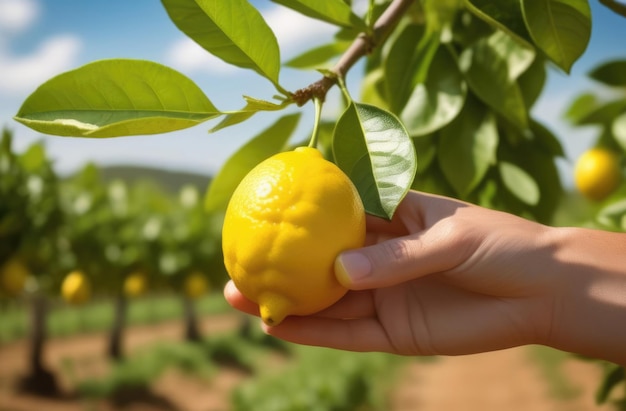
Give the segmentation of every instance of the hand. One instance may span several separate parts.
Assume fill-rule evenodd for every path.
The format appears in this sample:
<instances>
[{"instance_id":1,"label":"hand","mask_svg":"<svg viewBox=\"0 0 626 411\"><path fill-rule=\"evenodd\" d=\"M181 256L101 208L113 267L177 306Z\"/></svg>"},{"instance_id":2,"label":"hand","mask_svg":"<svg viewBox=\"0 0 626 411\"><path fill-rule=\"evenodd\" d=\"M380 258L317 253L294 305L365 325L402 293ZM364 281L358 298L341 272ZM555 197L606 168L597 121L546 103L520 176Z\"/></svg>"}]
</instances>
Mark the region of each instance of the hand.
<instances>
[{"instance_id":1,"label":"hand","mask_svg":"<svg viewBox=\"0 0 626 411\"><path fill-rule=\"evenodd\" d=\"M455 355L482 352L529 344L545 344L585 354L600 354L609 359L624 360L623 346L626 342L626 332L616 333L615 329L626 320L626 300L618 311L586 292L596 284L618 294L626 292L626 241L623 235L592 230L552 228L509 214L491 210L448 198L411 191L399 206L391 222L368 216L367 247L342 253L336 261L336 276L350 291L335 305L314 315L303 317L289 317L276 327L264 327L267 333L292 342L356 351L380 351L408 355ZM258 315L258 307L241 295L231 282L225 287L225 295L230 304L243 311ZM597 336L589 336L585 324L597 328ZM610 333L611 338L597 342L601 335ZM607 243L620 245L608 248Z\"/></svg>"},{"instance_id":2,"label":"hand","mask_svg":"<svg viewBox=\"0 0 626 411\"><path fill-rule=\"evenodd\" d=\"M357 351L383 351L401 354L461 354L503 348L521 344L538 342L546 326L543 311L551 303L540 293L551 279L541 270L528 270L530 254L539 248L546 230L543 226L510 215L489 210L446 198L410 192L401 204L391 222L368 216L367 248L342 254L338 261L337 276L352 291L332 307L310 317L290 317L279 326L266 329L270 334L297 343L326 346ZM239 294L232 283L226 287L226 298L235 307L256 314L256 307Z\"/></svg>"}]
</instances>

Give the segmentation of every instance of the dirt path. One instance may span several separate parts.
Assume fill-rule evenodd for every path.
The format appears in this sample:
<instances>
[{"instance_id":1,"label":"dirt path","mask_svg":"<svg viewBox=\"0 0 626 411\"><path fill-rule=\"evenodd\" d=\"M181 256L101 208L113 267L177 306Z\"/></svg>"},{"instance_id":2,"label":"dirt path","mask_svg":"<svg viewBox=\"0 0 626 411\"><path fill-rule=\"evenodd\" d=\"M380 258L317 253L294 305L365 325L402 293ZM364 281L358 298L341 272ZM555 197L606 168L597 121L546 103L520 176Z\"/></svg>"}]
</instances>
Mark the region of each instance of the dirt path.
<instances>
[{"instance_id":1,"label":"dirt path","mask_svg":"<svg viewBox=\"0 0 626 411\"><path fill-rule=\"evenodd\" d=\"M600 407L595 405L593 401L594 391L600 379L599 369L591 364L575 360L566 361L566 377L578 393L570 399L557 398L552 394L550 385L536 362L532 360L528 347L517 348L489 353L458 357L442 357L431 363L416 362L406 367L401 377L402 384L392 398L393 411L439 411L443 410L482 411L608 411L613 409L608 406Z\"/></svg>"},{"instance_id":2,"label":"dirt path","mask_svg":"<svg viewBox=\"0 0 626 411\"><path fill-rule=\"evenodd\" d=\"M443 357L430 362L412 361L402 370L401 383L391 396L391 411L610 411L609 407L596 407L593 403L593 393L599 380L599 370L593 365L573 360L565 364L568 377L579 390L579 396L568 400L558 399L550 394L550 385L535 361L531 359L527 347L490 353L460 357ZM127 411L228 411L230 391L248 377L241 372L230 369L221 369L218 375L208 381L202 381L174 371L168 371L152 387L151 402L120 407L107 402L87 403L75 398L66 398L53 400L18 395L13 388L18 376L26 371L27 344L21 342L0 347L0 411L111 411L121 409ZM104 356L106 339L101 335L89 335L51 340L46 348L45 363L57 371L69 357L74 360L76 372L89 376L103 374L108 368L108 363ZM125 351L130 352L154 341L180 341L183 332L182 321L131 328L125 336ZM210 317L202 321L201 329L205 336L234 328L240 316L234 314ZM59 372L61 385L69 391L71 384L64 372Z\"/></svg>"}]
</instances>

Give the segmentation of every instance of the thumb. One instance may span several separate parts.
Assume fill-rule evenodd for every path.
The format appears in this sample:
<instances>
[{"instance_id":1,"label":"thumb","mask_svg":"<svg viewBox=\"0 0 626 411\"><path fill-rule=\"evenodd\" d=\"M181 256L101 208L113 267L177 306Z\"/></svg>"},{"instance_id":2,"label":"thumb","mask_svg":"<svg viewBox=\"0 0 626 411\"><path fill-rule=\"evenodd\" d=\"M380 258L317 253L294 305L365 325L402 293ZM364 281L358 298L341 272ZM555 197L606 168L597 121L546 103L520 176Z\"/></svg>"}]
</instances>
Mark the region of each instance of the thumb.
<instances>
[{"instance_id":1,"label":"thumb","mask_svg":"<svg viewBox=\"0 0 626 411\"><path fill-rule=\"evenodd\" d=\"M426 240L423 233L393 238L374 245L344 252L337 257L334 264L335 274L339 282L347 288L355 290L388 287L433 273L445 271L457 265L452 256L459 254L449 248L450 244L440 238L439 242L435 239Z\"/></svg>"}]
</instances>

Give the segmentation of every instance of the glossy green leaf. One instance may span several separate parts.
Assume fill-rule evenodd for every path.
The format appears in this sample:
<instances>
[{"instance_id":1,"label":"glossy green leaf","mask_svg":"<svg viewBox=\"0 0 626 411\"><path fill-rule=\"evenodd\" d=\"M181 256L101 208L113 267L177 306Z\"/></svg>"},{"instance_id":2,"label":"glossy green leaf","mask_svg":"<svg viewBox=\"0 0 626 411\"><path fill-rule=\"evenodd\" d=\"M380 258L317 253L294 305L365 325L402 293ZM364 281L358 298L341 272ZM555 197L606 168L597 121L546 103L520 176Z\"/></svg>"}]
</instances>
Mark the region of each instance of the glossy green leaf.
<instances>
[{"instance_id":1,"label":"glossy green leaf","mask_svg":"<svg viewBox=\"0 0 626 411\"><path fill-rule=\"evenodd\" d=\"M342 27L362 29L366 28L365 22L352 12L351 8L345 1L341 0L271 0L274 2L294 10L309 17Z\"/></svg>"},{"instance_id":2,"label":"glossy green leaf","mask_svg":"<svg viewBox=\"0 0 626 411\"><path fill-rule=\"evenodd\" d=\"M544 89L547 77L547 70L545 60L539 56L535 56L535 58L530 66L518 77L518 83L527 109L530 109L535 103L540 96Z\"/></svg>"},{"instance_id":3,"label":"glossy green leaf","mask_svg":"<svg viewBox=\"0 0 626 411\"><path fill-rule=\"evenodd\" d=\"M524 22L521 7L520 0L501 0L497 1L489 0L464 0L465 5L473 14L493 27L504 31L513 37L516 41L529 47L532 45L532 41Z\"/></svg>"},{"instance_id":4,"label":"glossy green leaf","mask_svg":"<svg viewBox=\"0 0 626 411\"><path fill-rule=\"evenodd\" d=\"M210 130L210 132L215 132L227 127L240 123L248 119L258 112L265 111L276 111L284 109L293 102L286 100L279 104L246 96L243 97L247 104L242 109L237 111L227 112L225 117L223 120Z\"/></svg>"},{"instance_id":5,"label":"glossy green leaf","mask_svg":"<svg viewBox=\"0 0 626 411\"><path fill-rule=\"evenodd\" d=\"M591 33L591 11L587 0L521 0L523 16L527 28L534 42L555 64L568 73L576 60L580 57L587 47Z\"/></svg>"},{"instance_id":6,"label":"glossy green leaf","mask_svg":"<svg viewBox=\"0 0 626 411\"><path fill-rule=\"evenodd\" d=\"M441 136L439 144L439 163L445 176L460 197L466 197L482 180L489 169L496 161L496 151L498 144L498 132L495 120L492 114L479 103L468 101L463 110L450 124L441 130Z\"/></svg>"},{"instance_id":7,"label":"glossy green leaf","mask_svg":"<svg viewBox=\"0 0 626 411\"><path fill-rule=\"evenodd\" d=\"M612 133L615 139L626 153L626 111L615 118L612 123L611 127Z\"/></svg>"},{"instance_id":8,"label":"glossy green leaf","mask_svg":"<svg viewBox=\"0 0 626 411\"><path fill-rule=\"evenodd\" d=\"M540 199L540 191L536 181L528 173L518 166L509 162L502 161L498 163L500 175L505 186L513 195L526 204L532 206L537 204Z\"/></svg>"},{"instance_id":9,"label":"glossy green leaf","mask_svg":"<svg viewBox=\"0 0 626 411\"><path fill-rule=\"evenodd\" d=\"M262 16L247 0L230 0L226 1L204 0L161 0L170 18L178 28L207 51L226 62L242 68L252 69L268 79L282 92L283 88L279 86L280 52L275 35Z\"/></svg>"},{"instance_id":10,"label":"glossy green leaf","mask_svg":"<svg viewBox=\"0 0 626 411\"><path fill-rule=\"evenodd\" d=\"M432 61L439 45L439 33L425 34L423 25L412 24L404 27L394 41L384 62L384 77L387 95L392 112L399 113L405 106L414 88L425 81Z\"/></svg>"},{"instance_id":11,"label":"glossy green leaf","mask_svg":"<svg viewBox=\"0 0 626 411\"><path fill-rule=\"evenodd\" d=\"M417 136L431 133L443 127L454 119L462 109L467 93L467 87L462 75L458 70L457 64L445 47L440 47L431 62L426 81L417 85L412 91L408 101L401 113L400 117L412 136Z\"/></svg>"},{"instance_id":12,"label":"glossy green leaf","mask_svg":"<svg viewBox=\"0 0 626 411\"><path fill-rule=\"evenodd\" d=\"M480 40L461 54L459 64L472 91L495 111L519 128L528 128L528 114L525 101L516 79L529 67L534 58L534 51L520 45L504 32L496 32L490 36Z\"/></svg>"},{"instance_id":13,"label":"glossy green leaf","mask_svg":"<svg viewBox=\"0 0 626 411\"><path fill-rule=\"evenodd\" d=\"M205 197L205 209L209 212L225 212L230 197L245 175L253 168L262 161L274 154L284 150L300 119L300 112L284 116L240 148L228 159L212 181Z\"/></svg>"},{"instance_id":14,"label":"glossy green leaf","mask_svg":"<svg viewBox=\"0 0 626 411\"><path fill-rule=\"evenodd\" d=\"M535 120L531 120L530 126L535 142L544 149L544 151L552 157L565 157L565 153L562 145L559 139L547 128L542 124Z\"/></svg>"},{"instance_id":15,"label":"glossy green leaf","mask_svg":"<svg viewBox=\"0 0 626 411\"><path fill-rule=\"evenodd\" d=\"M197 85L180 73L160 64L141 60L114 59L97 61L59 75L44 83L26 99L16 115L16 120L33 129L43 133L64 136L99 137L110 137L164 133L196 125L221 114Z\"/></svg>"},{"instance_id":16,"label":"glossy green leaf","mask_svg":"<svg viewBox=\"0 0 626 411\"><path fill-rule=\"evenodd\" d=\"M390 113L374 106L352 102L337 122L333 139L333 150L336 163L353 181L369 214L391 219L397 206L407 193L413 181L417 167L416 155L412 140L398 118Z\"/></svg>"},{"instance_id":17,"label":"glossy green leaf","mask_svg":"<svg viewBox=\"0 0 626 411\"><path fill-rule=\"evenodd\" d=\"M343 41L338 41L333 43L320 46L307 51L285 62L284 65L293 68L301 69L324 68L330 60L340 55L348 48L351 43Z\"/></svg>"},{"instance_id":18,"label":"glossy green leaf","mask_svg":"<svg viewBox=\"0 0 626 411\"><path fill-rule=\"evenodd\" d=\"M591 78L609 86L626 86L626 60L617 60L605 63L593 69L589 74Z\"/></svg>"}]
</instances>

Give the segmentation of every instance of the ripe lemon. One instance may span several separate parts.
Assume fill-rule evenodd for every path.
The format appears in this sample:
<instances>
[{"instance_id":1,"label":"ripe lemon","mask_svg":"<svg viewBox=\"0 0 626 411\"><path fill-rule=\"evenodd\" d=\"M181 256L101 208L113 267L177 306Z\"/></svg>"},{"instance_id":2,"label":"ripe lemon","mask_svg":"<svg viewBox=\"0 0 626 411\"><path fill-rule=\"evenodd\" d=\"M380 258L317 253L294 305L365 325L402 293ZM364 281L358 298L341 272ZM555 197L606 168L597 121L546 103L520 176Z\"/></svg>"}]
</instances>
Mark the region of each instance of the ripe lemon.
<instances>
[{"instance_id":1,"label":"ripe lemon","mask_svg":"<svg viewBox=\"0 0 626 411\"><path fill-rule=\"evenodd\" d=\"M588 150L581 155L576 163L574 173L576 187L583 196L595 201L601 201L614 191L620 183L622 178L618 155L609 150L601 148L594 148Z\"/></svg>"},{"instance_id":2,"label":"ripe lemon","mask_svg":"<svg viewBox=\"0 0 626 411\"><path fill-rule=\"evenodd\" d=\"M148 286L148 280L146 274L140 271L136 271L131 273L125 278L123 286L123 291L126 296L131 297L135 297L139 296L145 292Z\"/></svg>"},{"instance_id":3,"label":"ripe lemon","mask_svg":"<svg viewBox=\"0 0 626 411\"><path fill-rule=\"evenodd\" d=\"M207 292L209 288L208 281L206 277L202 273L198 271L194 271L188 275L185 279L183 286L185 294L190 298L195 299L199 298Z\"/></svg>"},{"instance_id":4,"label":"ripe lemon","mask_svg":"<svg viewBox=\"0 0 626 411\"><path fill-rule=\"evenodd\" d=\"M10 296L16 296L22 292L29 277L30 273L24 264L17 258L13 257L4 263L0 269L0 289Z\"/></svg>"},{"instance_id":5,"label":"ripe lemon","mask_svg":"<svg viewBox=\"0 0 626 411\"><path fill-rule=\"evenodd\" d=\"M257 165L241 182L233 194L226 211L223 229L223 244L224 260L227 271L241 293L259 305L261 317L267 325L277 325L288 315L309 315L330 306L348 291L336 280L333 267L335 258L344 250L361 247L365 239L365 214L363 205L356 189L348 177L334 164L324 159L317 149L302 147L295 150L275 155Z\"/></svg>"},{"instance_id":6,"label":"ripe lemon","mask_svg":"<svg viewBox=\"0 0 626 411\"><path fill-rule=\"evenodd\" d=\"M65 301L71 304L76 304L74 305L82 304L89 300L91 293L91 286L89 280L82 271L75 270L69 273L64 279L61 289L61 294Z\"/></svg>"}]
</instances>

